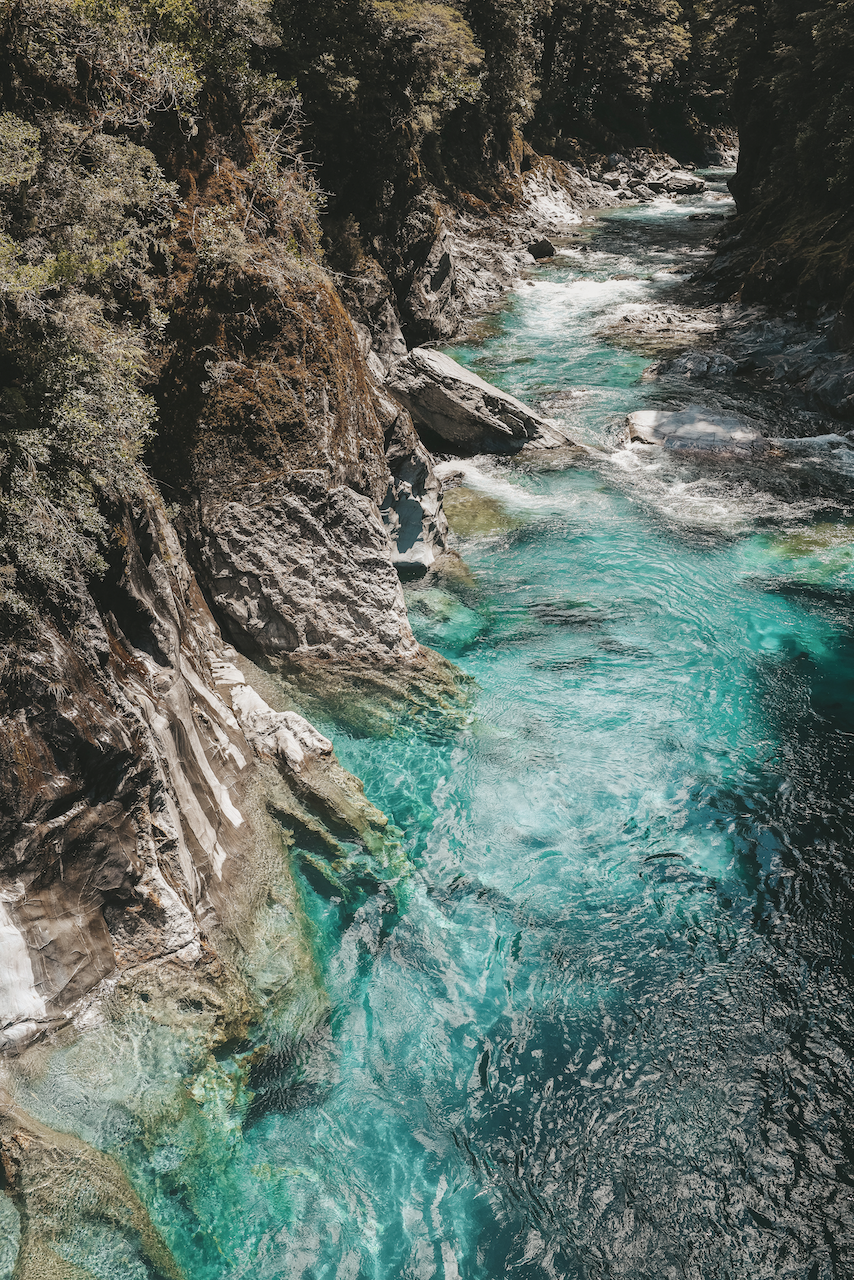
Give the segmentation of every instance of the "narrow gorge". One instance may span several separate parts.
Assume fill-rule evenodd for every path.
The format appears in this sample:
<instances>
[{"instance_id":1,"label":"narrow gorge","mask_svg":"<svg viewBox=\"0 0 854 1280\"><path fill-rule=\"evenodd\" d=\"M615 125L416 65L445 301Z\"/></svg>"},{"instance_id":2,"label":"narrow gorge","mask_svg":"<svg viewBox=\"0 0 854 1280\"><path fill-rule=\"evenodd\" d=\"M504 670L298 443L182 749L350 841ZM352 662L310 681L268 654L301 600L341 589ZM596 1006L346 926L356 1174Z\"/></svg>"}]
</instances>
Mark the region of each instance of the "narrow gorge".
<instances>
[{"instance_id":1,"label":"narrow gorge","mask_svg":"<svg viewBox=\"0 0 854 1280\"><path fill-rule=\"evenodd\" d=\"M854 366L844 180L816 184L799 214L784 180L820 170L781 130L803 78L779 51L799 28L786 0L758 38L752 13L652 8L625 21L556 4L458 3L144 0L139 10L95 0L0 3L6 65L0 74L0 995L0 1280L488 1280L513 1273L534 1280L845 1280L854 1270L851 953ZM811 16L813 66L825 76L836 27ZM831 117L840 131L849 81L835 81ZM802 137L814 137L819 108L811 98ZM823 167L847 163L841 141Z\"/></svg>"}]
</instances>

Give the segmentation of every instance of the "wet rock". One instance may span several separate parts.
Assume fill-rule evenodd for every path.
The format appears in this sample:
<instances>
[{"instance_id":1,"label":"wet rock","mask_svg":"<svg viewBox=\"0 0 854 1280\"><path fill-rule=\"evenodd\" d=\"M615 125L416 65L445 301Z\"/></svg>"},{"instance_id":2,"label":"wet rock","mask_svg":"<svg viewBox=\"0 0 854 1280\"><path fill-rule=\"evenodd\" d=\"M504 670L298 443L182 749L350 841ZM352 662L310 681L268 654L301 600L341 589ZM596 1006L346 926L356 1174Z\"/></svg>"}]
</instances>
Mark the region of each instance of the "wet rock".
<instances>
[{"instance_id":1,"label":"wet rock","mask_svg":"<svg viewBox=\"0 0 854 1280\"><path fill-rule=\"evenodd\" d=\"M681 351L702 339L709 340L720 330L722 318L719 309L688 308L672 305L665 308L649 310L643 303L628 305L616 321L608 324L601 332L617 339L620 343L652 356L663 356L668 352Z\"/></svg>"},{"instance_id":2,"label":"wet rock","mask_svg":"<svg viewBox=\"0 0 854 1280\"><path fill-rule=\"evenodd\" d=\"M21 1217L21 1235L15 1274L16 1280L89 1280L114 1271L117 1260L122 1272L144 1280L185 1280L184 1275L154 1227L144 1207L117 1162L74 1137L50 1129L16 1106L8 1096L0 1094L0 1165L5 1193L11 1197Z\"/></svg>"},{"instance_id":3,"label":"wet rock","mask_svg":"<svg viewBox=\"0 0 854 1280\"><path fill-rule=\"evenodd\" d=\"M805 390L823 408L843 419L854 420L854 366L850 365L846 366L840 362L841 367L829 368L820 366L811 371L805 383Z\"/></svg>"},{"instance_id":4,"label":"wet rock","mask_svg":"<svg viewBox=\"0 0 854 1280\"><path fill-rule=\"evenodd\" d=\"M638 183L637 185L633 185L632 188L634 195L643 202L648 202L655 199L655 193L650 187L643 183Z\"/></svg>"},{"instance_id":5,"label":"wet rock","mask_svg":"<svg viewBox=\"0 0 854 1280\"><path fill-rule=\"evenodd\" d=\"M544 418L508 394L501 391L443 354L423 348L416 348L395 369L387 384L389 390L411 414L417 425L450 443L470 451L513 452L527 444L539 448L554 448L572 443L561 424L554 420Z\"/></svg>"},{"instance_id":6,"label":"wet rock","mask_svg":"<svg viewBox=\"0 0 854 1280\"><path fill-rule=\"evenodd\" d=\"M531 256L537 260L542 260L555 256L555 249L551 241L546 238L542 238L527 245L527 251Z\"/></svg>"},{"instance_id":7,"label":"wet rock","mask_svg":"<svg viewBox=\"0 0 854 1280\"><path fill-rule=\"evenodd\" d=\"M398 842L390 838L386 816L366 799L361 782L342 768L334 756L332 742L317 731L305 717L292 710L276 710L268 704L233 662L212 660L216 686L227 690L238 721L259 757L273 761L287 787L270 790L269 801L278 819L297 837L299 858L317 854L330 865L330 872L314 858L311 864L316 872L348 896L370 881L376 891L387 874L399 875L406 868L406 859ZM361 845L369 857L353 854L353 844Z\"/></svg>"},{"instance_id":8,"label":"wet rock","mask_svg":"<svg viewBox=\"0 0 854 1280\"><path fill-rule=\"evenodd\" d=\"M400 577L412 577L427 571L447 550L448 523L443 511L441 483L435 475L432 456L420 440L407 411L381 388L377 388L375 402L385 432L389 485L379 509L391 543L391 560Z\"/></svg>"},{"instance_id":9,"label":"wet rock","mask_svg":"<svg viewBox=\"0 0 854 1280\"><path fill-rule=\"evenodd\" d=\"M680 411L642 410L628 415L626 423L629 441L662 446L671 449L684 449L752 455L768 447L762 435L741 419L723 415L694 404Z\"/></svg>"},{"instance_id":10,"label":"wet rock","mask_svg":"<svg viewBox=\"0 0 854 1280\"><path fill-rule=\"evenodd\" d=\"M721 352L705 352L689 351L668 361L661 362L648 371L648 375L657 376L668 374L683 377L689 379L724 378L733 376L738 371L738 362L733 358Z\"/></svg>"}]
</instances>

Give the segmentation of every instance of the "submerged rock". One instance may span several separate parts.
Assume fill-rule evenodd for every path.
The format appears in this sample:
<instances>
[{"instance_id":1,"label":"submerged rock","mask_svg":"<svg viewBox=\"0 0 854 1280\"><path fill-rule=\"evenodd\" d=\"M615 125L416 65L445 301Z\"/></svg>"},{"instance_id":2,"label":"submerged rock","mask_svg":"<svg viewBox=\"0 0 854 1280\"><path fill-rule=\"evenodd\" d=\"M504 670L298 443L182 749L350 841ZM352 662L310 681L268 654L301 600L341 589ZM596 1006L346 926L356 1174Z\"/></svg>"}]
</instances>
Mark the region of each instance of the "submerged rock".
<instances>
[{"instance_id":1,"label":"submerged rock","mask_svg":"<svg viewBox=\"0 0 854 1280\"><path fill-rule=\"evenodd\" d=\"M21 1235L15 1274L16 1280L94 1280L119 1266L122 1273L143 1280L185 1280L184 1275L151 1222L148 1213L117 1162L75 1137L52 1130L18 1108L11 1099L0 1094L0 1160L4 1189L21 1215Z\"/></svg>"},{"instance_id":2,"label":"submerged rock","mask_svg":"<svg viewBox=\"0 0 854 1280\"><path fill-rule=\"evenodd\" d=\"M642 410L629 414L627 419L628 439L646 444L659 445L673 449L685 449L752 454L767 448L765 439L742 419L719 414L694 405L680 411Z\"/></svg>"},{"instance_id":3,"label":"submerged rock","mask_svg":"<svg viewBox=\"0 0 854 1280\"><path fill-rule=\"evenodd\" d=\"M411 414L416 424L444 440L473 452L514 452L526 445L542 448L555 448L573 443L560 423L543 417L512 396L493 386L446 355L426 348L416 348L396 366L387 383L388 389Z\"/></svg>"},{"instance_id":4,"label":"submerged rock","mask_svg":"<svg viewBox=\"0 0 854 1280\"><path fill-rule=\"evenodd\" d=\"M351 654L330 659L311 653L288 655L275 663L275 672L294 702L312 716L330 719L357 735L390 736L401 727L408 731L414 718L449 731L465 721L472 680L442 656L420 645L415 656L402 663L390 657Z\"/></svg>"},{"instance_id":5,"label":"submerged rock","mask_svg":"<svg viewBox=\"0 0 854 1280\"><path fill-rule=\"evenodd\" d=\"M502 502L493 496L465 486L459 486L445 491L444 504L450 526L454 533L462 537L480 536L510 531L521 526L524 522L519 515L509 512Z\"/></svg>"}]
</instances>

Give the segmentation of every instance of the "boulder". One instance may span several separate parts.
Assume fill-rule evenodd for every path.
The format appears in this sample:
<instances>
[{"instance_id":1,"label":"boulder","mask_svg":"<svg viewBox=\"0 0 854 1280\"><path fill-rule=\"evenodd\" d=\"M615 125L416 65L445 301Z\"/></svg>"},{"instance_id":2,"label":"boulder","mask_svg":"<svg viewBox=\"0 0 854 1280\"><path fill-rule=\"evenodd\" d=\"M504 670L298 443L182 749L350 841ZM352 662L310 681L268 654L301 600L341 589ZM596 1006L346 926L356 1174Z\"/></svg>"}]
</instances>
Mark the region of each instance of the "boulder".
<instances>
[{"instance_id":1,"label":"boulder","mask_svg":"<svg viewBox=\"0 0 854 1280\"><path fill-rule=\"evenodd\" d=\"M766 442L760 433L739 418L722 415L693 404L680 411L648 410L637 411L628 415L627 424L629 442L636 441L650 445L660 445L667 448L747 454L758 452L766 448Z\"/></svg>"},{"instance_id":2,"label":"boulder","mask_svg":"<svg viewBox=\"0 0 854 1280\"><path fill-rule=\"evenodd\" d=\"M685 194L698 194L705 190L706 186L705 182L693 174L677 170L669 175L666 181L666 188L668 193L676 195Z\"/></svg>"},{"instance_id":3,"label":"boulder","mask_svg":"<svg viewBox=\"0 0 854 1280\"><path fill-rule=\"evenodd\" d=\"M737 369L737 361L724 353L689 351L655 367L648 372L658 375L666 373L690 378L716 378L733 376Z\"/></svg>"},{"instance_id":4,"label":"boulder","mask_svg":"<svg viewBox=\"0 0 854 1280\"><path fill-rule=\"evenodd\" d=\"M632 190L637 199L646 202L652 201L656 198L655 194L648 185L642 184L633 185Z\"/></svg>"},{"instance_id":5,"label":"boulder","mask_svg":"<svg viewBox=\"0 0 854 1280\"><path fill-rule=\"evenodd\" d=\"M555 256L555 247L546 237L527 245L527 252L538 261Z\"/></svg>"},{"instance_id":6,"label":"boulder","mask_svg":"<svg viewBox=\"0 0 854 1280\"><path fill-rule=\"evenodd\" d=\"M466 451L514 452L526 445L542 448L553 448L573 444L562 425L555 420L544 418L515 398L493 386L446 355L426 348L416 348L394 369L385 386L410 413L417 426Z\"/></svg>"}]
</instances>

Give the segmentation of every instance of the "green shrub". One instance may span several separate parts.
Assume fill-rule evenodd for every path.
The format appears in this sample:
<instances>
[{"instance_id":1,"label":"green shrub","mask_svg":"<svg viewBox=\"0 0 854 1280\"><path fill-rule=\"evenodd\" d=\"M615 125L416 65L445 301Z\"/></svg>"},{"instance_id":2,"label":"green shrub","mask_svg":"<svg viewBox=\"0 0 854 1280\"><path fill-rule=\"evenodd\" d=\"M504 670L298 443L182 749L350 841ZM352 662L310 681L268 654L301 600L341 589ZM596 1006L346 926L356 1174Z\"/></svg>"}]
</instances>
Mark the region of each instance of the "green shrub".
<instances>
[{"instance_id":1,"label":"green shrub","mask_svg":"<svg viewBox=\"0 0 854 1280\"><path fill-rule=\"evenodd\" d=\"M72 590L75 571L98 572L104 567L99 548L110 533L103 514L103 500L133 497L143 491L146 481L138 460L152 430L155 414L153 400L138 389L137 380L146 356L141 334L106 324L96 311L88 317L87 346L81 344L81 316L56 312L44 327L32 327L16 342L20 385L4 387L0 395L0 562L14 570L14 586L7 576L0 606L6 614L30 615L34 600L64 597Z\"/></svg>"},{"instance_id":2,"label":"green shrub","mask_svg":"<svg viewBox=\"0 0 854 1280\"><path fill-rule=\"evenodd\" d=\"M39 145L40 133L38 129L10 113L2 113L0 117L0 186L14 186L22 182L29 181L34 175L41 160Z\"/></svg>"}]
</instances>

